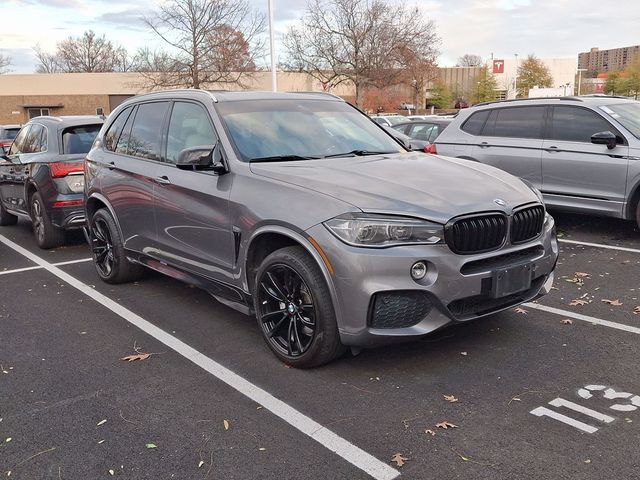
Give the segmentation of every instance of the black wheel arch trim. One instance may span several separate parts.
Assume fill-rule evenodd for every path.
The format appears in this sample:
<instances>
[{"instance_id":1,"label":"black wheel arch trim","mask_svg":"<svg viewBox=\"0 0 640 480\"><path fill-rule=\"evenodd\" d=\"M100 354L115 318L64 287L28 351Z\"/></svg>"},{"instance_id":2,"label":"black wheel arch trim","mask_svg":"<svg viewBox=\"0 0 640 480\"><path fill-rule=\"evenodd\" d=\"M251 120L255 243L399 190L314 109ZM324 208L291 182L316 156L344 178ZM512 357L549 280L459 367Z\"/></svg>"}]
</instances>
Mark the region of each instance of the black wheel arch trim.
<instances>
[{"instance_id":1,"label":"black wheel arch trim","mask_svg":"<svg viewBox=\"0 0 640 480\"><path fill-rule=\"evenodd\" d=\"M90 234L91 227L91 223L92 215L89 214L88 208L90 200L95 200L105 205L107 209L113 218L117 227L121 238L122 238L122 231L120 226L119 221L111 204L102 194L95 192L85 198L85 203L84 207L86 220L86 226Z\"/></svg>"}]
</instances>

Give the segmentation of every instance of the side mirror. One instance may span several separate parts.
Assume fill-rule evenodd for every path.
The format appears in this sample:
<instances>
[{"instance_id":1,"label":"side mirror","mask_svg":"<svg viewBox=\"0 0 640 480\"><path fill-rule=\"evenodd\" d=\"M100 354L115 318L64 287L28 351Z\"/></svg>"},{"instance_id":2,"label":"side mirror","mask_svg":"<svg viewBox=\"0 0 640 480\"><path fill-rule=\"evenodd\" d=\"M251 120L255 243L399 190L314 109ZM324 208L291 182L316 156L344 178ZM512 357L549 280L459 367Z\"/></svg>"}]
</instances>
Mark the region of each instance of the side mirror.
<instances>
[{"instance_id":1,"label":"side mirror","mask_svg":"<svg viewBox=\"0 0 640 480\"><path fill-rule=\"evenodd\" d=\"M216 142L216 145L209 145L192 147L182 150L179 154L178 159L176 164L177 168L185 170L208 170L213 171L217 174L222 174L227 173L227 169L223 159L220 144Z\"/></svg>"},{"instance_id":2,"label":"side mirror","mask_svg":"<svg viewBox=\"0 0 640 480\"><path fill-rule=\"evenodd\" d=\"M610 150L615 148L618 142L616 135L609 131L606 131L597 133L591 136L591 143L596 144L602 145L606 145Z\"/></svg>"}]
</instances>

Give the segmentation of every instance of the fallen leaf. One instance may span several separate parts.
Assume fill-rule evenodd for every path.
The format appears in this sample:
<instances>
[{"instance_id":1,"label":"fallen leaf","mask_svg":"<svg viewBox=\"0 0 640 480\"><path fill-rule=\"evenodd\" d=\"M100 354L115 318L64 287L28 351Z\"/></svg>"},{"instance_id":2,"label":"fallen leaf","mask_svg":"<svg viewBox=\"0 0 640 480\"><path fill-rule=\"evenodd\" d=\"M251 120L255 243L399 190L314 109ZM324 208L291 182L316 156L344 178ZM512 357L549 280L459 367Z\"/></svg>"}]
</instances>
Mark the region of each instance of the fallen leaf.
<instances>
[{"instance_id":1,"label":"fallen leaf","mask_svg":"<svg viewBox=\"0 0 640 480\"><path fill-rule=\"evenodd\" d=\"M604 303L606 303L613 306L620 306L624 304L618 299L613 300L605 299L600 300Z\"/></svg>"},{"instance_id":2,"label":"fallen leaf","mask_svg":"<svg viewBox=\"0 0 640 480\"><path fill-rule=\"evenodd\" d=\"M587 459L585 460L584 461L585 464L590 464L591 462L591 460L589 459Z\"/></svg>"},{"instance_id":3,"label":"fallen leaf","mask_svg":"<svg viewBox=\"0 0 640 480\"><path fill-rule=\"evenodd\" d=\"M201 468L204 464L205 462L201 460L198 465L198 468Z\"/></svg>"},{"instance_id":4,"label":"fallen leaf","mask_svg":"<svg viewBox=\"0 0 640 480\"><path fill-rule=\"evenodd\" d=\"M458 428L458 426L451 423L447 421L442 421L444 422L437 423L436 426L438 428L446 429L451 428Z\"/></svg>"},{"instance_id":5,"label":"fallen leaf","mask_svg":"<svg viewBox=\"0 0 640 480\"><path fill-rule=\"evenodd\" d=\"M97 426L100 426L106 423L107 421L107 419L104 419L100 421L97 424Z\"/></svg>"},{"instance_id":6,"label":"fallen leaf","mask_svg":"<svg viewBox=\"0 0 640 480\"><path fill-rule=\"evenodd\" d=\"M113 476L115 473L116 472L112 469L111 469L108 471L111 476Z\"/></svg>"},{"instance_id":7,"label":"fallen leaf","mask_svg":"<svg viewBox=\"0 0 640 480\"><path fill-rule=\"evenodd\" d=\"M392 457L391 462L395 462L398 467L402 467L408 460L408 458L405 458L401 453L397 453Z\"/></svg>"},{"instance_id":8,"label":"fallen leaf","mask_svg":"<svg viewBox=\"0 0 640 480\"><path fill-rule=\"evenodd\" d=\"M573 321L569 319L564 319L560 321L561 324L566 325L572 325L573 323Z\"/></svg>"},{"instance_id":9,"label":"fallen leaf","mask_svg":"<svg viewBox=\"0 0 640 480\"><path fill-rule=\"evenodd\" d=\"M158 446L153 443L148 443L144 446L148 449L156 449L157 447Z\"/></svg>"},{"instance_id":10,"label":"fallen leaf","mask_svg":"<svg viewBox=\"0 0 640 480\"><path fill-rule=\"evenodd\" d=\"M461 355L466 356L469 354L465 351L462 352L460 352Z\"/></svg>"},{"instance_id":11,"label":"fallen leaf","mask_svg":"<svg viewBox=\"0 0 640 480\"><path fill-rule=\"evenodd\" d=\"M640 306L636 306L633 311L633 314L640 315Z\"/></svg>"},{"instance_id":12,"label":"fallen leaf","mask_svg":"<svg viewBox=\"0 0 640 480\"><path fill-rule=\"evenodd\" d=\"M580 299L574 299L568 304L571 306L581 306L585 305L589 303L589 301Z\"/></svg>"},{"instance_id":13,"label":"fallen leaf","mask_svg":"<svg viewBox=\"0 0 640 480\"><path fill-rule=\"evenodd\" d=\"M453 395L443 395L444 399L449 402L452 403L458 402L458 399Z\"/></svg>"},{"instance_id":14,"label":"fallen leaf","mask_svg":"<svg viewBox=\"0 0 640 480\"><path fill-rule=\"evenodd\" d=\"M121 360L130 362L138 360L145 360L151 356L151 354L149 353L141 353L143 354L139 354L131 355L121 358Z\"/></svg>"},{"instance_id":15,"label":"fallen leaf","mask_svg":"<svg viewBox=\"0 0 640 480\"><path fill-rule=\"evenodd\" d=\"M227 420L223 420L224 429L227 430L229 429L229 422Z\"/></svg>"},{"instance_id":16,"label":"fallen leaf","mask_svg":"<svg viewBox=\"0 0 640 480\"><path fill-rule=\"evenodd\" d=\"M527 314L528 312L524 308L518 307L516 309L515 307L515 312L519 314Z\"/></svg>"},{"instance_id":17,"label":"fallen leaf","mask_svg":"<svg viewBox=\"0 0 640 480\"><path fill-rule=\"evenodd\" d=\"M427 429L426 431L425 429L425 434L430 434L431 436L435 436L436 434L433 430L429 429Z\"/></svg>"},{"instance_id":18,"label":"fallen leaf","mask_svg":"<svg viewBox=\"0 0 640 480\"><path fill-rule=\"evenodd\" d=\"M7 437L5 441L5 443L8 443L12 441L12 437Z\"/></svg>"},{"instance_id":19,"label":"fallen leaf","mask_svg":"<svg viewBox=\"0 0 640 480\"><path fill-rule=\"evenodd\" d=\"M590 275L589 273L579 272L575 272L574 276L580 278L589 277Z\"/></svg>"}]
</instances>

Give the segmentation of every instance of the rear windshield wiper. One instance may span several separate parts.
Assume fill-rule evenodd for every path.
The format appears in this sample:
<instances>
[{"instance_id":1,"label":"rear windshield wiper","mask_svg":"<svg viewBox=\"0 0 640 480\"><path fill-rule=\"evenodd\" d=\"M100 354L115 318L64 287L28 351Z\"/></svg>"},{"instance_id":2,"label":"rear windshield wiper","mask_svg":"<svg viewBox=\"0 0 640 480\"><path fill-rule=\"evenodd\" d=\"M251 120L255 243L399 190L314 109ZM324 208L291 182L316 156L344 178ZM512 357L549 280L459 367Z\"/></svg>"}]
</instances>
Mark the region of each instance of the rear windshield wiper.
<instances>
[{"instance_id":1,"label":"rear windshield wiper","mask_svg":"<svg viewBox=\"0 0 640 480\"><path fill-rule=\"evenodd\" d=\"M344 157L353 156L358 156L379 155L397 153L399 152L379 151L373 151L367 150L357 149L351 151L337 154L333 154L322 157L325 158Z\"/></svg>"},{"instance_id":2,"label":"rear windshield wiper","mask_svg":"<svg viewBox=\"0 0 640 480\"><path fill-rule=\"evenodd\" d=\"M274 156L258 157L250 159L250 163L257 162L270 162L287 161L310 160L322 158L322 157L307 156L293 155L278 155Z\"/></svg>"}]
</instances>

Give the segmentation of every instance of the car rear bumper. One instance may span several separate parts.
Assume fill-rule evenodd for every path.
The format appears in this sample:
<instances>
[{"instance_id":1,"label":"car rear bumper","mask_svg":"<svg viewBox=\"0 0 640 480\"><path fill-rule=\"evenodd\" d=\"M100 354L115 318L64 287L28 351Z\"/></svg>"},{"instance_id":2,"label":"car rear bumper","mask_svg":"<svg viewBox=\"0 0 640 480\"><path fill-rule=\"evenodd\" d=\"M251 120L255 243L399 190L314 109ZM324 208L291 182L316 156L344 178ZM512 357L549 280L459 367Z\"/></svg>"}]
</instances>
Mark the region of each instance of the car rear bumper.
<instances>
[{"instance_id":1,"label":"car rear bumper","mask_svg":"<svg viewBox=\"0 0 640 480\"><path fill-rule=\"evenodd\" d=\"M51 220L54 225L60 228L68 229L81 228L85 225L86 221L84 207L83 194L71 194L69 195L58 195L48 206L48 211Z\"/></svg>"},{"instance_id":2,"label":"car rear bumper","mask_svg":"<svg viewBox=\"0 0 640 480\"><path fill-rule=\"evenodd\" d=\"M539 237L524 244L506 246L496 251L474 255L456 255L445 244L437 245L402 246L380 249L351 247L338 240L322 225L313 226L308 232L323 249L334 273L331 277L337 301L336 312L342 342L347 345L368 346L413 338L425 335L452 323L461 323L495 313L534 299L549 292L553 283L554 271L558 256L558 248L553 220L550 216ZM531 269L532 283L524 290L494 298L497 272L519 266ZM418 261L423 261L428 265L427 275L417 282L410 275L411 266Z\"/></svg>"}]
</instances>

